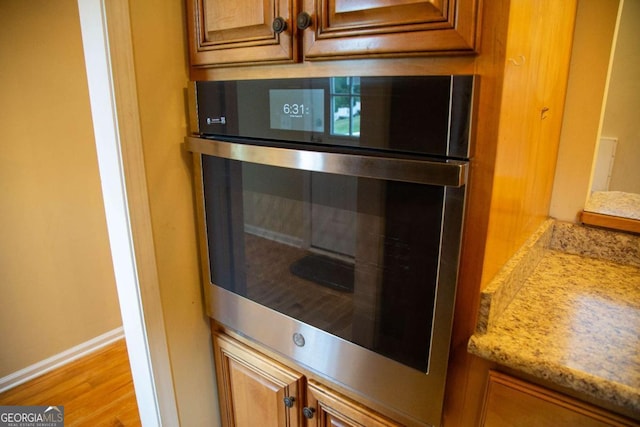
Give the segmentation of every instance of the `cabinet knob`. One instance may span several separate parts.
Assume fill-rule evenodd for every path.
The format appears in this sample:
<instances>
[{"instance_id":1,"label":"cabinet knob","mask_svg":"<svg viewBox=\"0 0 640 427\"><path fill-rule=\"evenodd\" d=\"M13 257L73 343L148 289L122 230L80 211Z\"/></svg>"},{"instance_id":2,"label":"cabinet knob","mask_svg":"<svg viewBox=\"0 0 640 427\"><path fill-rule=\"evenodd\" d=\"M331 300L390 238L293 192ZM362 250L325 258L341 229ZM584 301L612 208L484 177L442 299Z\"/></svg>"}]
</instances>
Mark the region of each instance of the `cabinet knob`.
<instances>
[{"instance_id":1,"label":"cabinet knob","mask_svg":"<svg viewBox=\"0 0 640 427\"><path fill-rule=\"evenodd\" d=\"M308 13L303 11L298 14L296 21L297 27L301 30L303 30L311 26L312 22L312 18L311 17Z\"/></svg>"},{"instance_id":2,"label":"cabinet knob","mask_svg":"<svg viewBox=\"0 0 640 427\"><path fill-rule=\"evenodd\" d=\"M276 17L272 23L272 27L273 31L277 34L281 33L286 30L287 26L287 22L281 17Z\"/></svg>"},{"instance_id":3,"label":"cabinet knob","mask_svg":"<svg viewBox=\"0 0 640 427\"><path fill-rule=\"evenodd\" d=\"M306 418L308 419L312 419L314 415L316 409L308 407L304 407L303 409L303 413Z\"/></svg>"},{"instance_id":4,"label":"cabinet knob","mask_svg":"<svg viewBox=\"0 0 640 427\"><path fill-rule=\"evenodd\" d=\"M285 406L285 407L289 408L293 407L295 400L295 398L291 396L287 396L283 398Z\"/></svg>"}]
</instances>

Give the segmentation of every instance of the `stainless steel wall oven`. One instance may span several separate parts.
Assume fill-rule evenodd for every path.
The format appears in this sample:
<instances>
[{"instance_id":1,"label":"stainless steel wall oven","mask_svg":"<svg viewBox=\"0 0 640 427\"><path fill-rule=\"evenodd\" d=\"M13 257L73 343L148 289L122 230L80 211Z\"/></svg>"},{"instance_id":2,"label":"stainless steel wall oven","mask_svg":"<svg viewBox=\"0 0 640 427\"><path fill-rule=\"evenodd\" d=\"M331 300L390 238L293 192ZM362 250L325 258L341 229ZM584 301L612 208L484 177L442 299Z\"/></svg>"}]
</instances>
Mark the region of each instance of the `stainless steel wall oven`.
<instances>
[{"instance_id":1,"label":"stainless steel wall oven","mask_svg":"<svg viewBox=\"0 0 640 427\"><path fill-rule=\"evenodd\" d=\"M350 77L196 82L198 135L186 138L190 151L202 154L198 186L203 209L202 240L208 311L212 318L345 387L423 424L440 424L454 304L470 150L474 76L458 76Z\"/></svg>"}]
</instances>

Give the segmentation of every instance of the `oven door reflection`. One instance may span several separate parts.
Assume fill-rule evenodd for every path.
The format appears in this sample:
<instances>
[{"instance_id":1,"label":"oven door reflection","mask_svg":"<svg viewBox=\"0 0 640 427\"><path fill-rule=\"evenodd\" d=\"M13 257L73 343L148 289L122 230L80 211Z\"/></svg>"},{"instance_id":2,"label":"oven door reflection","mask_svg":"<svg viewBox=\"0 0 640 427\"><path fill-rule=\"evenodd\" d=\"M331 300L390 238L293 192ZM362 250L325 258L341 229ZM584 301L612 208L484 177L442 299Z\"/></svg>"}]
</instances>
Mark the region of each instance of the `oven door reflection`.
<instances>
[{"instance_id":1,"label":"oven door reflection","mask_svg":"<svg viewBox=\"0 0 640 427\"><path fill-rule=\"evenodd\" d=\"M266 307L423 372L428 372L433 320L438 279L446 187L283 168L208 156L203 156L203 176L210 273L212 283Z\"/></svg>"}]
</instances>

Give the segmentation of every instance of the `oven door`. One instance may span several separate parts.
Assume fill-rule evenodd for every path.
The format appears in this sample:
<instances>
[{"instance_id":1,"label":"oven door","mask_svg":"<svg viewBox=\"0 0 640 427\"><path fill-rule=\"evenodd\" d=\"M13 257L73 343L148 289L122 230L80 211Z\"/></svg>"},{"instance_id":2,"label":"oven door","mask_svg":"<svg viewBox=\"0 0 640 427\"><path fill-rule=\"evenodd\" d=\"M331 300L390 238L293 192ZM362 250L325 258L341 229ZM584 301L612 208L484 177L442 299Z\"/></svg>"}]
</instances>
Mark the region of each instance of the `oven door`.
<instances>
[{"instance_id":1,"label":"oven door","mask_svg":"<svg viewBox=\"0 0 640 427\"><path fill-rule=\"evenodd\" d=\"M355 391L423 423L439 424L441 414L455 292L468 162L456 161L431 161L298 150L189 138L190 150L201 153L201 193L204 212L205 272L209 283L207 301L210 317Z\"/></svg>"}]
</instances>

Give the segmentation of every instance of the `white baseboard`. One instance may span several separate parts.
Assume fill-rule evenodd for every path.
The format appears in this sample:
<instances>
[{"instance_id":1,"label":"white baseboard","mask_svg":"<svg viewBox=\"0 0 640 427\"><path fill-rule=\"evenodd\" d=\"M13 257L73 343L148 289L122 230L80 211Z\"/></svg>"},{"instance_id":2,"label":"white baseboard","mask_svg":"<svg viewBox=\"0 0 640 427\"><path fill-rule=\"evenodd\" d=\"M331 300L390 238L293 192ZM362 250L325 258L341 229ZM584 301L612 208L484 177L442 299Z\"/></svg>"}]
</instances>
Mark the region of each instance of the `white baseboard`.
<instances>
[{"instance_id":1,"label":"white baseboard","mask_svg":"<svg viewBox=\"0 0 640 427\"><path fill-rule=\"evenodd\" d=\"M96 351L124 337L124 332L122 326L113 330L80 344L46 359L15 372L4 377L0 378L0 393L10 389L30 380Z\"/></svg>"}]
</instances>

